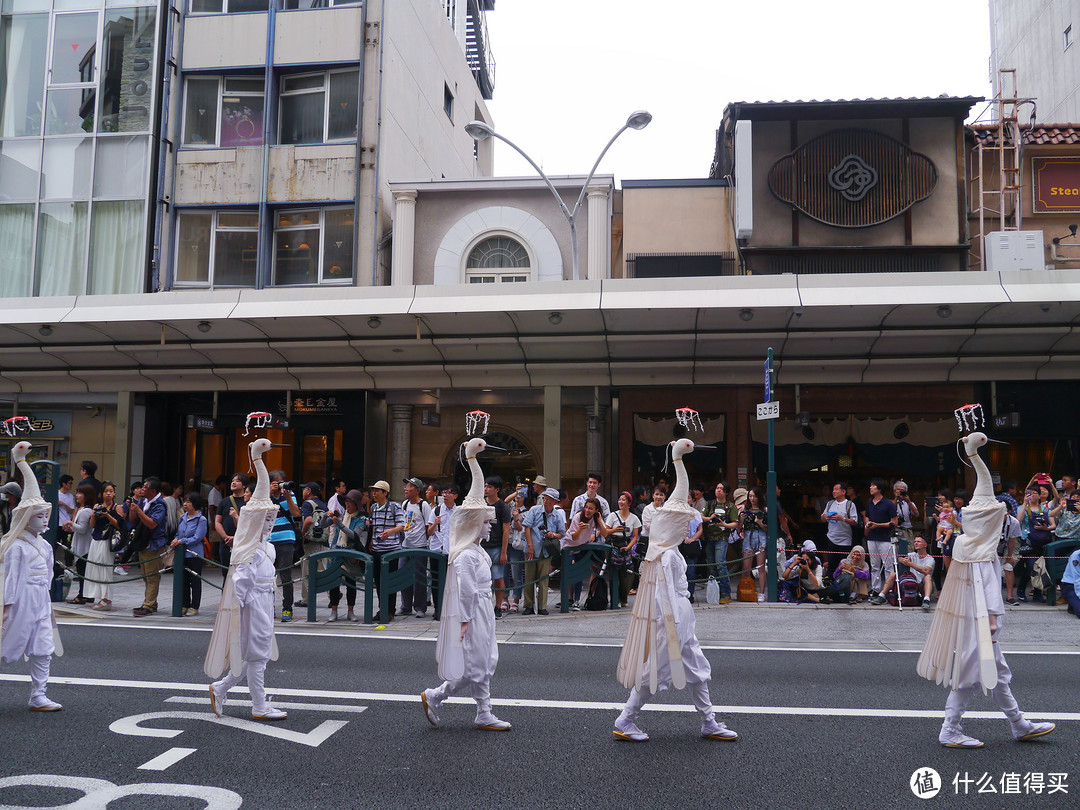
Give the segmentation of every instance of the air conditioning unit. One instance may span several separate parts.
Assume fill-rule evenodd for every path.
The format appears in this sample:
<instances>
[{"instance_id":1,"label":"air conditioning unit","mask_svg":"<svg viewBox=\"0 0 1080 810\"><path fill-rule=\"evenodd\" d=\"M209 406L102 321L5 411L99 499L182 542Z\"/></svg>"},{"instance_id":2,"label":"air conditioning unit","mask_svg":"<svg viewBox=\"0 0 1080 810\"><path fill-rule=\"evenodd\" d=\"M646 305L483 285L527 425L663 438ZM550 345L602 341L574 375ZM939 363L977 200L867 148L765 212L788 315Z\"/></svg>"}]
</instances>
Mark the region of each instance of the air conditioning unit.
<instances>
[{"instance_id":1,"label":"air conditioning unit","mask_svg":"<svg viewBox=\"0 0 1080 810\"><path fill-rule=\"evenodd\" d=\"M992 272L1014 270L1041 270L1046 267L1042 231L998 231L986 234L984 245L987 270Z\"/></svg>"}]
</instances>

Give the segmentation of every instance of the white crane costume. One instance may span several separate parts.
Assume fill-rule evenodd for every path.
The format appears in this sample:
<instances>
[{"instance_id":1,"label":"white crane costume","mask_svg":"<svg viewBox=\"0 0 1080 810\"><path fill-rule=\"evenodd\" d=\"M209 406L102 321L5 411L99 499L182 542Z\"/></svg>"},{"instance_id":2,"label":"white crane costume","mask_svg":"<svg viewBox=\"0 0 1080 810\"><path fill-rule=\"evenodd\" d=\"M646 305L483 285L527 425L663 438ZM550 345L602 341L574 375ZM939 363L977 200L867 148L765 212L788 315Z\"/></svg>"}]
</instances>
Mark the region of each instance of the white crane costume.
<instances>
[{"instance_id":1,"label":"white crane costume","mask_svg":"<svg viewBox=\"0 0 1080 810\"><path fill-rule=\"evenodd\" d=\"M14 445L11 452L23 477L24 487L21 500L13 510L10 530L0 541L0 602L3 606L3 621L0 627L0 660L7 665L25 657L30 663L31 686L30 709L34 711L58 711L62 705L47 698L46 691L52 655L61 656L63 652L52 609L50 587L53 577L54 558L51 546L41 535L47 527L52 506L42 498L37 478L25 459L31 448L30 442L22 441Z\"/></svg>"},{"instance_id":2,"label":"white crane costume","mask_svg":"<svg viewBox=\"0 0 1080 810\"><path fill-rule=\"evenodd\" d=\"M971 501L963 509L963 532L955 539L952 559L917 667L917 674L951 689L939 740L944 746L958 748L980 748L984 743L962 733L960 720L976 687L989 691L994 701L1010 721L1014 737L1019 740L1029 740L1054 730L1053 723L1033 724L1023 716L1010 690L1011 672L1000 650L998 639L1004 608L1001 590L1001 571L997 551L1006 506L995 498L988 468L979 456L977 450L989 441L984 433L974 432L962 438L966 456L977 471L977 484Z\"/></svg>"},{"instance_id":3,"label":"white crane costume","mask_svg":"<svg viewBox=\"0 0 1080 810\"><path fill-rule=\"evenodd\" d=\"M211 678L221 678L210 686L212 709L221 717L227 692L246 677L252 700L252 717L261 720L283 720L287 713L272 707L266 698L264 683L267 662L279 658L274 635L275 551L267 539L279 509L270 498L269 476L261 456L272 446L268 439L258 439L250 444L250 454L257 473L257 484L250 501L240 509L230 565L203 670Z\"/></svg>"},{"instance_id":4,"label":"white crane costume","mask_svg":"<svg viewBox=\"0 0 1080 810\"><path fill-rule=\"evenodd\" d=\"M637 727L636 721L648 695L673 686L679 690L689 685L695 705L702 717L702 737L732 741L739 736L716 719L709 692L711 668L697 640L695 615L689 600L686 562L678 548L688 535L689 524L696 512L688 503L688 478L682 457L694 449L694 442L682 437L670 444L676 475L676 485L667 501L652 519L648 551L640 569L640 582L617 672L619 683L632 690L623 711L615 722L614 737L622 740L645 741L649 736Z\"/></svg>"},{"instance_id":5,"label":"white crane costume","mask_svg":"<svg viewBox=\"0 0 1080 810\"><path fill-rule=\"evenodd\" d=\"M463 503L455 508L450 520L447 576L442 605L436 653L439 675L445 680L438 688L425 690L421 696L427 719L435 726L439 725L438 708L447 697L468 689L477 704L475 725L483 730L502 731L511 729L511 724L498 718L491 712L490 683L498 662L498 647L496 642L490 556L477 544L480 537L487 536L490 521L495 518L495 511L483 498L483 474L476 457L488 446L483 438L473 438L465 446L465 456L472 475L471 487Z\"/></svg>"}]
</instances>

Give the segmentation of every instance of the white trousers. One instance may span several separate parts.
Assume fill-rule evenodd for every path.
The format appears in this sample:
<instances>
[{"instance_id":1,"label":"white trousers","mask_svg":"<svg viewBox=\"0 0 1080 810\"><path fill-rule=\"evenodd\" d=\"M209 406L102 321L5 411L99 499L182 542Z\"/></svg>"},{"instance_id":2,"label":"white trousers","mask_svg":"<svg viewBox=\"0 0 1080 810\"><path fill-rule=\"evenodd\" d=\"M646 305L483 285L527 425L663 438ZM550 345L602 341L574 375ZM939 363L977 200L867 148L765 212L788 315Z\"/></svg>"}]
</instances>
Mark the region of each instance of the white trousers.
<instances>
[{"instance_id":1,"label":"white trousers","mask_svg":"<svg viewBox=\"0 0 1080 810\"><path fill-rule=\"evenodd\" d=\"M709 681L687 683L686 688L690 691L695 706L704 721L715 719L715 711L709 693ZM630 720L636 720L647 700L650 693L639 687L635 687L631 691L622 713Z\"/></svg>"},{"instance_id":2,"label":"white trousers","mask_svg":"<svg viewBox=\"0 0 1080 810\"><path fill-rule=\"evenodd\" d=\"M240 675L234 675L228 670L222 679L214 683L214 687L219 691L226 692L246 678L253 704L253 713L260 714L270 709L266 696L264 683L267 660L244 662Z\"/></svg>"},{"instance_id":3,"label":"white trousers","mask_svg":"<svg viewBox=\"0 0 1080 810\"><path fill-rule=\"evenodd\" d=\"M490 682L486 680L477 682L462 678L451 681L445 681L433 691L439 703L453 695L468 691L477 704L477 713L490 712Z\"/></svg>"},{"instance_id":4,"label":"white trousers","mask_svg":"<svg viewBox=\"0 0 1080 810\"><path fill-rule=\"evenodd\" d=\"M31 700L40 697L44 697L46 693L47 684L50 673L51 655L29 655L29 663L31 682Z\"/></svg>"},{"instance_id":5,"label":"white trousers","mask_svg":"<svg viewBox=\"0 0 1080 810\"><path fill-rule=\"evenodd\" d=\"M1018 722L1023 716L1011 691L1011 671L1000 650L995 631L993 643L994 654L998 677L997 685L990 692L992 700L1011 722ZM959 728L961 717L966 710L972 696L982 688L978 683L950 691L946 706L944 727Z\"/></svg>"}]
</instances>

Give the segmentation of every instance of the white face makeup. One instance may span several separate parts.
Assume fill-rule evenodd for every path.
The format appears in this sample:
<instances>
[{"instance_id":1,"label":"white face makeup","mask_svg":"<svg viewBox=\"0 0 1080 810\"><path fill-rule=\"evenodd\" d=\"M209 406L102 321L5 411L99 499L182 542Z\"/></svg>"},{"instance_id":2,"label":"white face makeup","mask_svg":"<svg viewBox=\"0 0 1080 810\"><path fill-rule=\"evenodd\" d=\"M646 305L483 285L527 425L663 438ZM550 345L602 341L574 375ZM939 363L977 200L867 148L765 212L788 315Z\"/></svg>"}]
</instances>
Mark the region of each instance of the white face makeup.
<instances>
[{"instance_id":1,"label":"white face makeup","mask_svg":"<svg viewBox=\"0 0 1080 810\"><path fill-rule=\"evenodd\" d=\"M45 512L35 512L29 516L26 527L31 534L38 535L42 534L46 529L48 525L48 514Z\"/></svg>"},{"instance_id":2,"label":"white face makeup","mask_svg":"<svg viewBox=\"0 0 1080 810\"><path fill-rule=\"evenodd\" d=\"M268 510L265 515L264 524L262 535L262 539L267 539L271 532L276 519L277 512Z\"/></svg>"}]
</instances>

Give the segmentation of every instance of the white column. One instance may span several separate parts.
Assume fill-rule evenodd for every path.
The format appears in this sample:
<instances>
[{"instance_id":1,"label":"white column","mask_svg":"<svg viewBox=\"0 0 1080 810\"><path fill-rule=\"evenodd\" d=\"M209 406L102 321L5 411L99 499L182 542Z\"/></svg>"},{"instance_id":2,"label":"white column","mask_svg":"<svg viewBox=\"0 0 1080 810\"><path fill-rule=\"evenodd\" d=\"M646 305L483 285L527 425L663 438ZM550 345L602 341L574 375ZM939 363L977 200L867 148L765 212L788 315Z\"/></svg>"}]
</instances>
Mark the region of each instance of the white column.
<instances>
[{"instance_id":1,"label":"white column","mask_svg":"<svg viewBox=\"0 0 1080 810\"><path fill-rule=\"evenodd\" d=\"M414 190L394 191L395 207L393 230L391 281L391 285L412 285L414 273L415 221L415 210L418 193Z\"/></svg>"},{"instance_id":2,"label":"white column","mask_svg":"<svg viewBox=\"0 0 1080 810\"><path fill-rule=\"evenodd\" d=\"M610 186L606 185L590 185L587 192L588 202L588 254L586 279L591 280L610 279L610 233L609 200Z\"/></svg>"},{"instance_id":3,"label":"white column","mask_svg":"<svg viewBox=\"0 0 1080 810\"><path fill-rule=\"evenodd\" d=\"M559 488L561 479L561 386L544 386L544 412L543 439L544 455L542 468L537 471L545 477L550 487Z\"/></svg>"},{"instance_id":4,"label":"white column","mask_svg":"<svg viewBox=\"0 0 1080 810\"><path fill-rule=\"evenodd\" d=\"M390 477L391 497L399 502L404 496L403 479L410 476L411 456L411 432L413 405L390 405L391 431L391 452Z\"/></svg>"}]
</instances>

